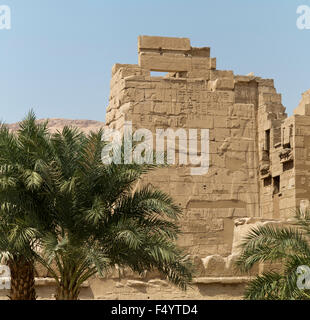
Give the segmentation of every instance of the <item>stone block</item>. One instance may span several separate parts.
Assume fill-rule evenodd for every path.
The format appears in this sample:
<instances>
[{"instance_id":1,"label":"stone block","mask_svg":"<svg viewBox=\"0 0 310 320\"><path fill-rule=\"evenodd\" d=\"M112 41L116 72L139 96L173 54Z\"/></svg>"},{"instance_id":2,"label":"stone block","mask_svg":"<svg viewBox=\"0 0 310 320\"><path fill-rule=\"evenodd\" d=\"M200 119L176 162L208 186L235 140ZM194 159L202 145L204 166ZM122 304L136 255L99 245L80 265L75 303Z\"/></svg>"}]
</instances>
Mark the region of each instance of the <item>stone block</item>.
<instances>
[{"instance_id":1,"label":"stone block","mask_svg":"<svg viewBox=\"0 0 310 320\"><path fill-rule=\"evenodd\" d=\"M162 37L157 36L139 36L138 39L138 52L140 52L146 49L161 50L183 51L187 51L191 50L190 40L187 38Z\"/></svg>"},{"instance_id":2,"label":"stone block","mask_svg":"<svg viewBox=\"0 0 310 320\"><path fill-rule=\"evenodd\" d=\"M178 54L167 54L151 53L141 52L139 55L139 63L140 67L153 71L170 72L174 72L191 71L191 58Z\"/></svg>"},{"instance_id":3,"label":"stone block","mask_svg":"<svg viewBox=\"0 0 310 320\"><path fill-rule=\"evenodd\" d=\"M207 276L216 275L222 275L225 273L225 269L226 263L223 257L217 254L209 256L205 257L207 258L202 259L204 267L205 267L205 273Z\"/></svg>"}]
</instances>

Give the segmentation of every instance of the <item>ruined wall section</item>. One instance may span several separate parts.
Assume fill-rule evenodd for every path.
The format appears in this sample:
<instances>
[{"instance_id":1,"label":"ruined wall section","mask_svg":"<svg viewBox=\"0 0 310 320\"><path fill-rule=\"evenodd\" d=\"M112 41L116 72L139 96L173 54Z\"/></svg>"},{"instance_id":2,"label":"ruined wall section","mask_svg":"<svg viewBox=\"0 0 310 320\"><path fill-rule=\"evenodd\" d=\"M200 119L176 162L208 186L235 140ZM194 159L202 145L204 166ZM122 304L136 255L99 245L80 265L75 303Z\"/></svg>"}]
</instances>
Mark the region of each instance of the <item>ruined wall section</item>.
<instances>
[{"instance_id":1,"label":"ruined wall section","mask_svg":"<svg viewBox=\"0 0 310 320\"><path fill-rule=\"evenodd\" d=\"M293 117L287 118L284 107L281 102L281 95L274 90L273 80L263 82L259 86L258 130L258 142L259 164L260 178L259 182L260 186L260 207L261 211L260 216L266 219L284 219L292 216L296 204L294 156L294 138L295 126Z\"/></svg>"},{"instance_id":2,"label":"ruined wall section","mask_svg":"<svg viewBox=\"0 0 310 320\"><path fill-rule=\"evenodd\" d=\"M258 159L256 155L257 145L257 117L258 95L259 78L234 76L233 72L216 70L215 59L210 57L210 48L192 48L188 39L149 37L139 37L139 65L115 65L112 74L110 103L107 114L106 124L113 128L121 128L125 121L132 121L134 128L148 128L154 133L157 128L186 129L210 129L210 168L207 174L200 176L190 175L190 165L174 166L156 171L145 178L145 182L151 183L169 193L182 208L185 214L181 223L184 232L179 244L193 254L203 257L214 254L225 256L231 255L234 225L234 219L241 217L259 216ZM169 73L164 77L151 77L149 71L165 71Z\"/></svg>"},{"instance_id":3,"label":"ruined wall section","mask_svg":"<svg viewBox=\"0 0 310 320\"><path fill-rule=\"evenodd\" d=\"M310 207L309 197L310 191L310 90L309 90L302 94L302 99L298 107L294 111L295 115L291 117L294 125L293 140L293 149L294 173L295 182L296 198L296 207L300 208L303 210Z\"/></svg>"},{"instance_id":4,"label":"ruined wall section","mask_svg":"<svg viewBox=\"0 0 310 320\"><path fill-rule=\"evenodd\" d=\"M141 88L137 85L137 87L132 85L138 83L131 82L131 83L127 80L133 77L141 80L141 79L145 80L147 76L150 76L150 71L142 69L138 65L120 64L115 64L112 69L112 77L110 83L110 90L109 105L106 112L106 125L107 125L114 129L120 129L123 127L124 123L127 113L132 113L132 104L139 100L144 101L144 91L143 84Z\"/></svg>"},{"instance_id":5,"label":"ruined wall section","mask_svg":"<svg viewBox=\"0 0 310 320\"><path fill-rule=\"evenodd\" d=\"M310 89L302 94L302 98L298 106L294 111L294 115L284 120L281 126L281 144L278 148L278 163L276 167L281 176L282 185L281 188L280 215L280 219L291 218L295 215L296 208L303 210L309 209L310 205L309 197L310 189L310 129Z\"/></svg>"}]
</instances>

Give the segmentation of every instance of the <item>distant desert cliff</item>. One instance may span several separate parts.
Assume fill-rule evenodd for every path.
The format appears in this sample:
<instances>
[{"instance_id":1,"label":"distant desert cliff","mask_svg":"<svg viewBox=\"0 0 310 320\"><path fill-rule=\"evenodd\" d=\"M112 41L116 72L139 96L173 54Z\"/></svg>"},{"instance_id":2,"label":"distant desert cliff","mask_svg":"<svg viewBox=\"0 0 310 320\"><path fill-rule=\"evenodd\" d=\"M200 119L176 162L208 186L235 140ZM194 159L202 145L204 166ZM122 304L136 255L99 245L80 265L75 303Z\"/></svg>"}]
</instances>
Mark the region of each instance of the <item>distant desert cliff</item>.
<instances>
[{"instance_id":1,"label":"distant desert cliff","mask_svg":"<svg viewBox=\"0 0 310 320\"><path fill-rule=\"evenodd\" d=\"M103 127L104 127L104 122L97 121L93 120L77 120L67 119L57 118L54 118L50 119L41 119L36 122L41 123L47 120L48 120L48 127L52 133L57 132L55 131L60 130L65 126L69 126L76 127L80 128L83 132L88 133L92 131L95 131ZM14 131L18 130L19 126L19 122L16 122L18 123L8 124L9 128Z\"/></svg>"}]
</instances>

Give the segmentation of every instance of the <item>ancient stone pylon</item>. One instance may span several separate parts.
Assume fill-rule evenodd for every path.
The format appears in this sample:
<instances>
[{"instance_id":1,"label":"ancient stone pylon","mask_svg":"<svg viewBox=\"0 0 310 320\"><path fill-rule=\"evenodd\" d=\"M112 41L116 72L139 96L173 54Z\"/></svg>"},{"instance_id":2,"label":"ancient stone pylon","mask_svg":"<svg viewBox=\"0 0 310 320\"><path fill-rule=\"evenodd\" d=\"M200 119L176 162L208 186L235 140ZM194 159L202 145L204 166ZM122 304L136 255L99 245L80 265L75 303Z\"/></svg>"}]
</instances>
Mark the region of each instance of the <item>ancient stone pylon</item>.
<instances>
[{"instance_id":1,"label":"ancient stone pylon","mask_svg":"<svg viewBox=\"0 0 310 320\"><path fill-rule=\"evenodd\" d=\"M110 102L106 117L106 124L111 128L122 129L126 121L131 121L135 129L146 128L155 133L156 129L210 129L210 163L208 172L200 176L190 175L190 165L175 166L159 170L144 179L170 193L184 211L184 217L182 221L183 234L179 243L191 253L204 257L211 254L229 255L232 249L234 220L241 217L260 217L273 218L273 207L277 208L274 216L278 215L282 208L276 201L265 197L265 190L263 184L260 173L269 178L269 160L273 153L265 149L281 138L281 123L286 117L285 110L281 103L281 95L277 94L272 80L259 78L253 75L237 76L231 71L216 70L216 59L210 57L210 47L198 48L191 47L190 40L185 38L175 38L140 36L138 40L139 64L135 65L115 64L112 71ZM165 76L151 76L151 71L168 72ZM266 134L269 134L269 146L266 146ZM268 133L272 126L274 131ZM291 208L296 205L292 202Z\"/></svg>"}]
</instances>

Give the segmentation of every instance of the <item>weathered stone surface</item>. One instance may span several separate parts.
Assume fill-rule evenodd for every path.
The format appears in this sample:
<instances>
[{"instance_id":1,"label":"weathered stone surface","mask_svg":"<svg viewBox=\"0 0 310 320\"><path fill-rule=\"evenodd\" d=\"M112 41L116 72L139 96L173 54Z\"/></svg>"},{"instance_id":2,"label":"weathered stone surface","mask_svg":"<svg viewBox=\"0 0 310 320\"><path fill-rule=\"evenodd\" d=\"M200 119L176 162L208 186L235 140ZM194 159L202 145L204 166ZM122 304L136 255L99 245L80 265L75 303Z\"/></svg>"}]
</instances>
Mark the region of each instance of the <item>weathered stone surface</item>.
<instances>
[{"instance_id":1,"label":"weathered stone surface","mask_svg":"<svg viewBox=\"0 0 310 320\"><path fill-rule=\"evenodd\" d=\"M192 254L197 271L195 276L208 278L205 283L212 283L211 276L221 277L242 276L234 267L243 237L253 228L267 223L280 226L278 222L292 217L293 211L300 203L304 207L310 190L310 157L310 118L308 112L310 101L309 91L303 94L303 98L293 117L288 118L281 102L281 95L276 92L273 79L262 79L251 73L245 76L235 75L232 71L216 70L216 59L210 57L210 48L191 48L189 39L152 37L141 36L139 40L139 66L143 75L144 70L166 71L170 73L165 77L119 77L119 82L125 81L125 86L112 88L113 98L109 104L121 112L122 117L107 114L109 126L121 128L124 121L132 121L134 128L147 128L154 133L159 128L209 129L210 145L209 143L210 164L208 172L200 176L191 176L189 165L176 165L145 177L144 181L160 188L169 193L182 208L184 213L181 225L183 234L177 243ZM252 269L251 274L266 270L267 266L256 266ZM131 66L136 70L137 66Z\"/></svg>"},{"instance_id":2,"label":"weathered stone surface","mask_svg":"<svg viewBox=\"0 0 310 320\"><path fill-rule=\"evenodd\" d=\"M309 116L310 114L310 90L308 90L302 94L302 98L300 102L298 107L294 110L294 114L299 115L304 115Z\"/></svg>"},{"instance_id":3,"label":"weathered stone surface","mask_svg":"<svg viewBox=\"0 0 310 320\"><path fill-rule=\"evenodd\" d=\"M187 51L191 49L190 42L191 41L187 38L175 38L169 37L149 36L139 36L138 39L138 49L139 53L142 49L153 49L157 50L162 49L180 51Z\"/></svg>"}]
</instances>

